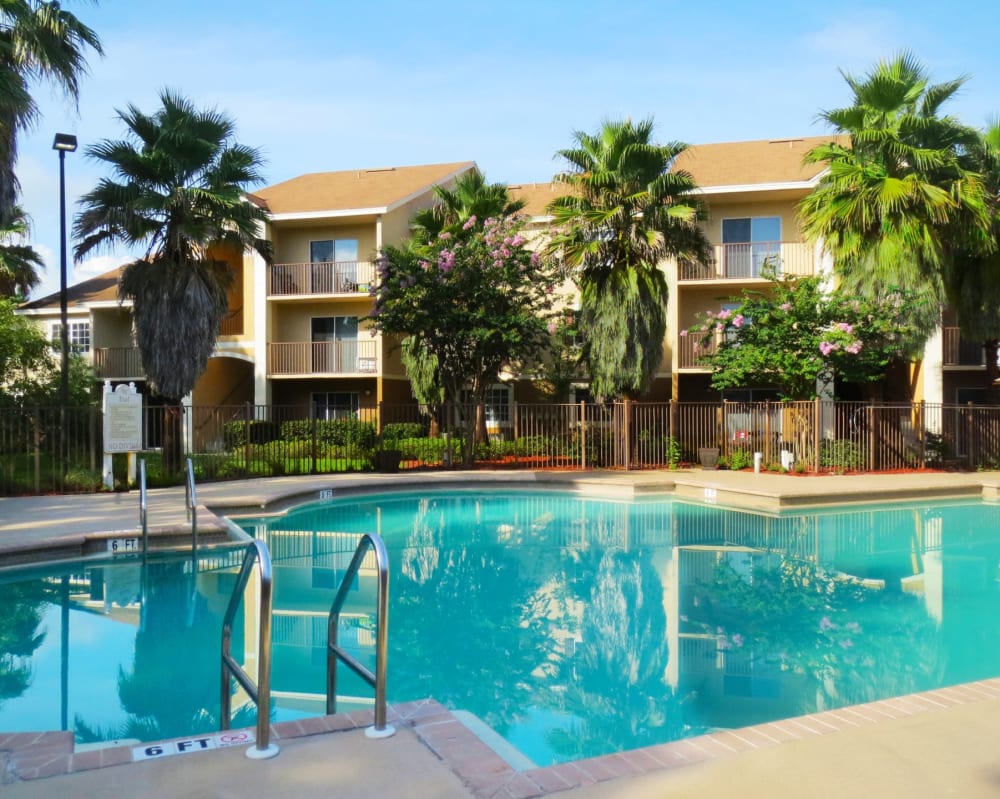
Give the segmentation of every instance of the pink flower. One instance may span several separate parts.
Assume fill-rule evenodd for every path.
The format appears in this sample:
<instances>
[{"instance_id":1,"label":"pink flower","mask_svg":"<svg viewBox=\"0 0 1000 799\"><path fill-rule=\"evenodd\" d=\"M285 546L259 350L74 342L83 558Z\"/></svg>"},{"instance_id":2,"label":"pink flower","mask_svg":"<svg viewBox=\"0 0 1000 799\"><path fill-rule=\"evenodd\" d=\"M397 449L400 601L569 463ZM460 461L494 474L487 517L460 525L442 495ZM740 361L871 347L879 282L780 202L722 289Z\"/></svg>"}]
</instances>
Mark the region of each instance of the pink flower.
<instances>
[{"instance_id":1,"label":"pink flower","mask_svg":"<svg viewBox=\"0 0 1000 799\"><path fill-rule=\"evenodd\" d=\"M685 337L689 334L687 329L682 329L679 333L680 338L681 337Z\"/></svg>"},{"instance_id":2,"label":"pink flower","mask_svg":"<svg viewBox=\"0 0 1000 799\"><path fill-rule=\"evenodd\" d=\"M717 314L716 318L723 321L729 319L732 314L732 311L728 309L724 309Z\"/></svg>"},{"instance_id":3,"label":"pink flower","mask_svg":"<svg viewBox=\"0 0 1000 799\"><path fill-rule=\"evenodd\" d=\"M741 314L737 314L733 319L732 323L734 327L740 328L744 325L745 317Z\"/></svg>"},{"instance_id":4,"label":"pink flower","mask_svg":"<svg viewBox=\"0 0 1000 799\"><path fill-rule=\"evenodd\" d=\"M851 354L858 354L862 348L862 342L859 340L857 340L850 345L845 347L845 351Z\"/></svg>"},{"instance_id":5,"label":"pink flower","mask_svg":"<svg viewBox=\"0 0 1000 799\"><path fill-rule=\"evenodd\" d=\"M551 334L555 334L557 327L555 321L549 321L547 328L550 335Z\"/></svg>"},{"instance_id":6,"label":"pink flower","mask_svg":"<svg viewBox=\"0 0 1000 799\"><path fill-rule=\"evenodd\" d=\"M463 230L468 230L472 228L476 223L476 216L472 215L463 225Z\"/></svg>"},{"instance_id":7,"label":"pink flower","mask_svg":"<svg viewBox=\"0 0 1000 799\"><path fill-rule=\"evenodd\" d=\"M832 352L838 349L838 345L828 342L822 341L819 346L821 353L824 357L829 355Z\"/></svg>"},{"instance_id":8,"label":"pink flower","mask_svg":"<svg viewBox=\"0 0 1000 799\"><path fill-rule=\"evenodd\" d=\"M840 322L835 326L840 330L849 334L853 332L853 326L848 323L844 322Z\"/></svg>"},{"instance_id":9,"label":"pink flower","mask_svg":"<svg viewBox=\"0 0 1000 799\"><path fill-rule=\"evenodd\" d=\"M716 325L715 330L718 334L723 332L725 328L724 324L720 323Z\"/></svg>"},{"instance_id":10,"label":"pink flower","mask_svg":"<svg viewBox=\"0 0 1000 799\"><path fill-rule=\"evenodd\" d=\"M792 307L790 303L787 302L780 304L779 308L783 311L787 312L787 311L791 310Z\"/></svg>"}]
</instances>

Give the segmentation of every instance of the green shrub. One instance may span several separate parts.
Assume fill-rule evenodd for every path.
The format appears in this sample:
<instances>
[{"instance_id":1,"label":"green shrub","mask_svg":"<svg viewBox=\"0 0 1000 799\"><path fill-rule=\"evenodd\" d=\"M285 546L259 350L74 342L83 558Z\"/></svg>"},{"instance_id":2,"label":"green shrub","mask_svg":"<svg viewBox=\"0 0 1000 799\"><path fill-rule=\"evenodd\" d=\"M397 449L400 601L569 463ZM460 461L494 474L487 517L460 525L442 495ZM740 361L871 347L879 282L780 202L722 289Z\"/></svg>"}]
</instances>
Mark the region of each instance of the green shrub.
<instances>
[{"instance_id":1,"label":"green shrub","mask_svg":"<svg viewBox=\"0 0 1000 799\"><path fill-rule=\"evenodd\" d=\"M722 467L723 458L720 458L720 467L735 470L740 470L753 467L753 454L747 449L740 448L732 450L725 460L726 466Z\"/></svg>"},{"instance_id":2,"label":"green shrub","mask_svg":"<svg viewBox=\"0 0 1000 799\"><path fill-rule=\"evenodd\" d=\"M428 430L427 425L417 422L387 423L383 428L381 436L383 444L399 441L405 439L412 439L426 437Z\"/></svg>"},{"instance_id":3,"label":"green shrub","mask_svg":"<svg viewBox=\"0 0 1000 799\"><path fill-rule=\"evenodd\" d=\"M234 420L223 424L223 442L225 449L232 450L249 444L264 444L279 438L280 431L277 423L265 420Z\"/></svg>"},{"instance_id":4,"label":"green shrub","mask_svg":"<svg viewBox=\"0 0 1000 799\"><path fill-rule=\"evenodd\" d=\"M850 439L825 439L820 443L819 460L820 467L828 469L858 470L865 468L865 453L859 445Z\"/></svg>"}]
</instances>

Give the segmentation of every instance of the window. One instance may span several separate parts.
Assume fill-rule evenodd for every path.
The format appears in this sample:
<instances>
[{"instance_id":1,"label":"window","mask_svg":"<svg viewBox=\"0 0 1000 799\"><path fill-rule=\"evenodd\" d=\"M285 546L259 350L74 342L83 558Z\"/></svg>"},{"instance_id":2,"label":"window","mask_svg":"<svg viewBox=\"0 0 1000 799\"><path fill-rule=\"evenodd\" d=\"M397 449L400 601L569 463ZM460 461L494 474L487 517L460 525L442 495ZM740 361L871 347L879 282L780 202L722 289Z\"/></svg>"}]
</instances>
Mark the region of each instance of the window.
<instances>
[{"instance_id":1,"label":"window","mask_svg":"<svg viewBox=\"0 0 1000 799\"><path fill-rule=\"evenodd\" d=\"M510 386L494 386L487 389L484 399L484 413L486 422L489 427L504 426L509 426L511 422ZM461 402L466 405L473 403L472 394L468 391L462 391Z\"/></svg>"},{"instance_id":2,"label":"window","mask_svg":"<svg viewBox=\"0 0 1000 799\"><path fill-rule=\"evenodd\" d=\"M312 344L313 372L358 372L358 316L345 316L343 317L314 317L311 321L311 338Z\"/></svg>"},{"instance_id":3,"label":"window","mask_svg":"<svg viewBox=\"0 0 1000 799\"><path fill-rule=\"evenodd\" d=\"M314 293L348 293L357 290L358 239L333 239L331 240L318 240L310 242L310 258Z\"/></svg>"},{"instance_id":4,"label":"window","mask_svg":"<svg viewBox=\"0 0 1000 799\"><path fill-rule=\"evenodd\" d=\"M358 392L314 392L311 396L311 410L313 418L322 420L345 419L357 418L360 408Z\"/></svg>"},{"instance_id":5,"label":"window","mask_svg":"<svg viewBox=\"0 0 1000 799\"><path fill-rule=\"evenodd\" d=\"M91 348L91 326L89 322L69 322L69 343L70 351L74 353L89 353ZM60 323L54 323L51 328L51 337L52 349L57 353L61 352L61 335L62 327Z\"/></svg>"},{"instance_id":6,"label":"window","mask_svg":"<svg viewBox=\"0 0 1000 799\"><path fill-rule=\"evenodd\" d=\"M741 278L760 277L762 267L769 263L780 272L781 221L780 217L759 217L755 218L744 218L722 219L723 258L724 276L731 278Z\"/></svg>"}]
</instances>

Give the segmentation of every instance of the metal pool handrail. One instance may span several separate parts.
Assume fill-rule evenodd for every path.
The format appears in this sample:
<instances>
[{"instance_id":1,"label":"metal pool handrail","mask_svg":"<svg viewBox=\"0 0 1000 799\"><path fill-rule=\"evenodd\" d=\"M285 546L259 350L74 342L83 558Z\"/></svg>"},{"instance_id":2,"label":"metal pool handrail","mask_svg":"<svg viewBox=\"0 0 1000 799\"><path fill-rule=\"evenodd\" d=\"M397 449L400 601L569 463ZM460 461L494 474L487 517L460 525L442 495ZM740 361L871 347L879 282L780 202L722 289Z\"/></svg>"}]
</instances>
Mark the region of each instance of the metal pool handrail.
<instances>
[{"instance_id":1,"label":"metal pool handrail","mask_svg":"<svg viewBox=\"0 0 1000 799\"><path fill-rule=\"evenodd\" d=\"M272 564L267 547L263 541L254 540L247 544L247 550L223 621L220 726L222 730L229 730L231 721L231 679L236 679L257 707L256 743L246 751L246 756L253 759L266 759L278 755L279 747L270 742L270 686L271 664L272 590ZM257 661L257 684L231 656L232 623L256 562L260 580L259 625Z\"/></svg>"},{"instance_id":2,"label":"metal pool handrail","mask_svg":"<svg viewBox=\"0 0 1000 799\"><path fill-rule=\"evenodd\" d=\"M327 714L336 712L336 675L337 659L341 660L359 676L375 689L374 726L366 729L366 736L374 738L390 737L395 731L394 727L386 723L386 668L388 633L388 558L383 539L377 533L364 533L351 560L330 609L328 620L327 683ZM377 568L376 624L376 653L375 674L337 644L340 613L356 576L369 548L374 552Z\"/></svg>"},{"instance_id":3,"label":"metal pool handrail","mask_svg":"<svg viewBox=\"0 0 1000 799\"><path fill-rule=\"evenodd\" d=\"M197 527L197 501L192 458L187 458L186 465L185 501L188 517L192 526L192 545L193 549L197 549L198 538Z\"/></svg>"},{"instance_id":4,"label":"metal pool handrail","mask_svg":"<svg viewBox=\"0 0 1000 799\"><path fill-rule=\"evenodd\" d=\"M146 460L144 458L139 460L139 501L140 523L143 541L143 553L148 552L148 499L146 473Z\"/></svg>"}]
</instances>

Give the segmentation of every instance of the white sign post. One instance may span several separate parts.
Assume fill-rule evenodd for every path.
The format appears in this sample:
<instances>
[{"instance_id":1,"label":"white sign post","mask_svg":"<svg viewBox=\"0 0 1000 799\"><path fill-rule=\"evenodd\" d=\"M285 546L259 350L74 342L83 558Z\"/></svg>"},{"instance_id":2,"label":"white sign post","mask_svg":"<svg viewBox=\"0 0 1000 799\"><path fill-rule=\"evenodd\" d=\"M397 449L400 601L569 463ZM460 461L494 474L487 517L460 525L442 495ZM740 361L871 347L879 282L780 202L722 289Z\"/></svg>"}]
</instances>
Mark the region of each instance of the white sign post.
<instances>
[{"instance_id":1,"label":"white sign post","mask_svg":"<svg viewBox=\"0 0 1000 799\"><path fill-rule=\"evenodd\" d=\"M103 465L104 483L110 489L114 490L114 479L112 461L113 453L128 453L128 483L134 482L136 473L135 460L135 452L142 450L142 414L143 400L142 395L138 394L134 383L121 384L112 391L110 381L105 381L104 392L104 452Z\"/></svg>"}]
</instances>

